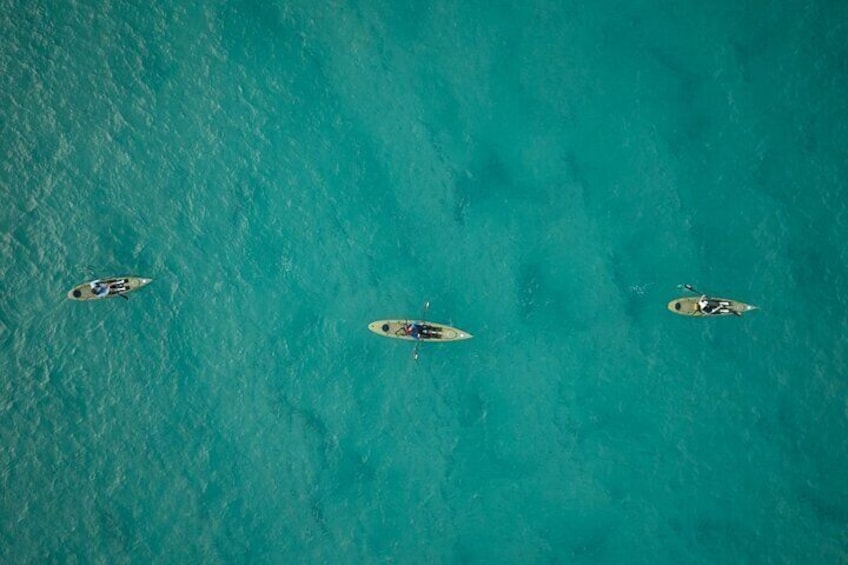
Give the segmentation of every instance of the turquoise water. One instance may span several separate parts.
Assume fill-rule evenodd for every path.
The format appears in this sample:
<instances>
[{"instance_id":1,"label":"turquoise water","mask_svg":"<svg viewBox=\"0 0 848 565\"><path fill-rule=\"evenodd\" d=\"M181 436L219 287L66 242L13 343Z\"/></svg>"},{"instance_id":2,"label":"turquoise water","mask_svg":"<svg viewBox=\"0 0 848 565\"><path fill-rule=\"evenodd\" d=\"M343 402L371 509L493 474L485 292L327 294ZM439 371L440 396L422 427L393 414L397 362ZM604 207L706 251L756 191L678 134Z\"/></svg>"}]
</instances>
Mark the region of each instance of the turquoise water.
<instances>
[{"instance_id":1,"label":"turquoise water","mask_svg":"<svg viewBox=\"0 0 848 565\"><path fill-rule=\"evenodd\" d=\"M0 12L0 192L0 293L0 562L514 563L838 563L848 561L848 297L847 206L848 160L848 4L816 1L742 7L735 3L437 2L209 2L194 8L181 3L3 2ZM417 316L430 299L429 319L462 327L477 337L461 344L425 345L416 364L406 343L380 339L365 329L372 319ZM665 308L684 282L761 306L743 319L692 320L672 315ZM64 299L69 288L91 278L128 273L156 278L127 302L75 303Z\"/></svg>"}]
</instances>

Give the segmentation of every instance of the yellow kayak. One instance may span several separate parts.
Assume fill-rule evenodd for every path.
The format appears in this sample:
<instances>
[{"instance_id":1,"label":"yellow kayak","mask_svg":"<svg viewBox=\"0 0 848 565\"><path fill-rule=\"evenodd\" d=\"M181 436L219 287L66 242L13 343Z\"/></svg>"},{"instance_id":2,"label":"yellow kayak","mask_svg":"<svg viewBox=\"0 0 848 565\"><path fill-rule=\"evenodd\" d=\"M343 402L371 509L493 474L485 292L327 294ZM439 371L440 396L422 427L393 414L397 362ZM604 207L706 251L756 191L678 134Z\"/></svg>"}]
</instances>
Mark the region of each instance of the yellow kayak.
<instances>
[{"instance_id":1,"label":"yellow kayak","mask_svg":"<svg viewBox=\"0 0 848 565\"><path fill-rule=\"evenodd\" d=\"M419 320L378 320L369 324L368 329L376 334L390 338L413 341L449 342L469 339L473 337L470 333L447 325Z\"/></svg>"},{"instance_id":2,"label":"yellow kayak","mask_svg":"<svg viewBox=\"0 0 848 565\"><path fill-rule=\"evenodd\" d=\"M120 296L127 298L125 295L151 283L153 279L131 276L122 276L110 278L93 280L79 285L73 288L67 293L67 297L72 300L82 301L106 299Z\"/></svg>"},{"instance_id":3,"label":"yellow kayak","mask_svg":"<svg viewBox=\"0 0 848 565\"><path fill-rule=\"evenodd\" d=\"M738 301L724 298L705 297L706 304L701 303L701 297L696 297L690 296L678 298L669 302L667 306L671 312L685 316L700 317L741 316L743 313L758 309L758 307Z\"/></svg>"}]
</instances>

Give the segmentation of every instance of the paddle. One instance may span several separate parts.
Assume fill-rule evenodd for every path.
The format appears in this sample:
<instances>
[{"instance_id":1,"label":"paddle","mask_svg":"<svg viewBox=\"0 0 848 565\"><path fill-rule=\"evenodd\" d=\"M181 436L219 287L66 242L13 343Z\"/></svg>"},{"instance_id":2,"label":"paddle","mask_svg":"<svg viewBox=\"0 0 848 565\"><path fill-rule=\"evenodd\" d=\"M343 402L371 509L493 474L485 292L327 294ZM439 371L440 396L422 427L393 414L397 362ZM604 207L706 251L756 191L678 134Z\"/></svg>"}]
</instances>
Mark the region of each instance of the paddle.
<instances>
[{"instance_id":1,"label":"paddle","mask_svg":"<svg viewBox=\"0 0 848 565\"><path fill-rule=\"evenodd\" d=\"M412 356L416 362L419 358L420 336L416 341ZM429 309L430 303L428 300L424 305L420 321L423 322Z\"/></svg>"},{"instance_id":2,"label":"paddle","mask_svg":"<svg viewBox=\"0 0 848 565\"><path fill-rule=\"evenodd\" d=\"M683 287L688 290L694 293L703 295L704 294L700 292L695 289L694 288L692 285L688 284L684 284Z\"/></svg>"},{"instance_id":3,"label":"paddle","mask_svg":"<svg viewBox=\"0 0 848 565\"><path fill-rule=\"evenodd\" d=\"M121 293L117 295L122 298L128 301L128 297L125 294Z\"/></svg>"}]
</instances>

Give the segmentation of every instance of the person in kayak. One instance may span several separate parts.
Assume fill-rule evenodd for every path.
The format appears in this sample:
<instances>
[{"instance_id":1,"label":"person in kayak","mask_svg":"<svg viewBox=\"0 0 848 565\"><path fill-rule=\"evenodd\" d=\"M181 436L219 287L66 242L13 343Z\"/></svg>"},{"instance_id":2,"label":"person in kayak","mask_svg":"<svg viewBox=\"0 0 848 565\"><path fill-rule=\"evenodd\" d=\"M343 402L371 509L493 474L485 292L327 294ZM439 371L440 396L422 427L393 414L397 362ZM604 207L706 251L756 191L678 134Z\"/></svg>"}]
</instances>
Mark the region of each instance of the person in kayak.
<instances>
[{"instance_id":1,"label":"person in kayak","mask_svg":"<svg viewBox=\"0 0 848 565\"><path fill-rule=\"evenodd\" d=\"M700 311L705 315L709 315L714 314L718 306L717 304L710 304L710 302L707 298L706 295L702 295L698 302L698 306Z\"/></svg>"},{"instance_id":2,"label":"person in kayak","mask_svg":"<svg viewBox=\"0 0 848 565\"><path fill-rule=\"evenodd\" d=\"M434 326L419 322L410 322L403 327L405 335L409 336L416 340L427 339L437 339L441 338L441 330L438 326Z\"/></svg>"},{"instance_id":3,"label":"person in kayak","mask_svg":"<svg viewBox=\"0 0 848 565\"><path fill-rule=\"evenodd\" d=\"M698 309L706 316L725 314L731 314L740 318L742 314L728 307L729 303L718 300L711 300L706 297L706 295L702 295L698 302Z\"/></svg>"},{"instance_id":4,"label":"person in kayak","mask_svg":"<svg viewBox=\"0 0 848 565\"><path fill-rule=\"evenodd\" d=\"M416 340L421 339L424 335L424 329L422 325L416 322L411 323L406 325L404 329L406 334Z\"/></svg>"},{"instance_id":5,"label":"person in kayak","mask_svg":"<svg viewBox=\"0 0 848 565\"><path fill-rule=\"evenodd\" d=\"M109 286L103 283L99 280L91 281L91 289L93 294L98 297L103 297L109 294Z\"/></svg>"}]
</instances>

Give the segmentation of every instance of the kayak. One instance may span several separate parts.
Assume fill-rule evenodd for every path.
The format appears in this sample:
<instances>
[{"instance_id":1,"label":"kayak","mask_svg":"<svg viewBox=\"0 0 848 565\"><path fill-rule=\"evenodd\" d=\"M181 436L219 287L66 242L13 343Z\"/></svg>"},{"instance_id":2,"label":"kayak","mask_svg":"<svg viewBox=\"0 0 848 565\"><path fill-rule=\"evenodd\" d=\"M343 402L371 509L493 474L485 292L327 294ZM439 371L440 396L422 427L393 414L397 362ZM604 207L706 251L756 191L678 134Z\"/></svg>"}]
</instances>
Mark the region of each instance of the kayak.
<instances>
[{"instance_id":1,"label":"kayak","mask_svg":"<svg viewBox=\"0 0 848 565\"><path fill-rule=\"evenodd\" d=\"M449 342L469 339L474 336L462 330L442 324L417 320L380 320L369 323L368 330L385 337L410 341ZM412 333L413 325L417 326L417 337Z\"/></svg>"},{"instance_id":2,"label":"kayak","mask_svg":"<svg viewBox=\"0 0 848 565\"><path fill-rule=\"evenodd\" d=\"M123 276L119 277L93 280L79 285L73 288L67 293L67 297L72 300L85 301L112 298L125 295L147 285L153 281L153 279L131 276Z\"/></svg>"},{"instance_id":3,"label":"kayak","mask_svg":"<svg viewBox=\"0 0 848 565\"><path fill-rule=\"evenodd\" d=\"M689 296L676 299L669 302L667 306L670 311L677 314L693 317L710 317L733 316L741 316L743 313L758 309L758 307L734 300L723 298L717 298L707 297L708 307L715 309L710 313L706 313L702 311L698 305L700 297Z\"/></svg>"}]
</instances>

